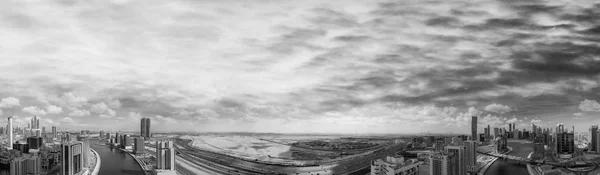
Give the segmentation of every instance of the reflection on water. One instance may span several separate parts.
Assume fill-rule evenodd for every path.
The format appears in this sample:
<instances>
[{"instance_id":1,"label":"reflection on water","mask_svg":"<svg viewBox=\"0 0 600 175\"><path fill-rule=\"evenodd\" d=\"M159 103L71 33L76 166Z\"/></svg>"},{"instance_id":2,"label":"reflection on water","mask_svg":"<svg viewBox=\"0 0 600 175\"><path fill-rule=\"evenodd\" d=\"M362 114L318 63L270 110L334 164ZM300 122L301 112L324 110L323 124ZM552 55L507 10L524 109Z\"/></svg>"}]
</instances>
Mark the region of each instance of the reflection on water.
<instances>
[{"instance_id":1,"label":"reflection on water","mask_svg":"<svg viewBox=\"0 0 600 175\"><path fill-rule=\"evenodd\" d=\"M91 140L91 147L100 155L101 159L101 165L99 175L117 175L115 174L124 175L144 175L144 172L134 159L126 153L118 149L96 144L99 141L95 140Z\"/></svg>"},{"instance_id":2,"label":"reflection on water","mask_svg":"<svg viewBox=\"0 0 600 175\"><path fill-rule=\"evenodd\" d=\"M525 164L520 164L515 161L508 160L506 161L499 159L493 163L485 173L485 175L508 175L506 174L515 175L528 175L527 168ZM529 143L519 143L509 142L508 145L514 149L509 155L517 156L522 157L526 157L532 150L532 145Z\"/></svg>"}]
</instances>

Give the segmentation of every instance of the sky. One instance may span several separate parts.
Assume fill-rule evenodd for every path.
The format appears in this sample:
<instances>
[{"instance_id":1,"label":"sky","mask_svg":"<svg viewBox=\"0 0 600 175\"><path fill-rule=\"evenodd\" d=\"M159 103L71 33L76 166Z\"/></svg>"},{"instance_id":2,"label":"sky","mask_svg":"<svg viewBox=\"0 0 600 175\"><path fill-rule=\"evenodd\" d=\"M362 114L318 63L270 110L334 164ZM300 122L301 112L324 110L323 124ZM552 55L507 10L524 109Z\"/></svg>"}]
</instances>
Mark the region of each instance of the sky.
<instances>
[{"instance_id":1,"label":"sky","mask_svg":"<svg viewBox=\"0 0 600 175\"><path fill-rule=\"evenodd\" d=\"M226 132L231 131L293 133L469 133L471 116L479 116L479 130L483 133L483 126L507 127L508 123L516 123L517 128L531 128L531 123L550 128L560 122L581 132L600 122L599 86L600 70L600 3L592 1L559 0L553 1L482 0L446 1L400 0L171 0L167 1L149 0L0 0L0 115L3 119L14 115L16 126L26 126L30 117L39 116L41 126L56 126L61 130L138 131L141 117L151 118L153 131Z\"/></svg>"}]
</instances>

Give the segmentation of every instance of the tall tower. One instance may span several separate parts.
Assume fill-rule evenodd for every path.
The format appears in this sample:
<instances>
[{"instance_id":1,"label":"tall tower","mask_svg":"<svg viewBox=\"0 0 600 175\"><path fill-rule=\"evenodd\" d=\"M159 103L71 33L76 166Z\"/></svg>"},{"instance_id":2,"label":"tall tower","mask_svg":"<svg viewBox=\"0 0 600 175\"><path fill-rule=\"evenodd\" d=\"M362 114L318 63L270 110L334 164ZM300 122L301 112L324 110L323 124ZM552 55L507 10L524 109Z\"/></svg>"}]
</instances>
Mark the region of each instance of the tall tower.
<instances>
[{"instance_id":1,"label":"tall tower","mask_svg":"<svg viewBox=\"0 0 600 175\"><path fill-rule=\"evenodd\" d=\"M57 130L56 126L52 126L52 136L53 138L57 138Z\"/></svg>"},{"instance_id":2,"label":"tall tower","mask_svg":"<svg viewBox=\"0 0 600 175\"><path fill-rule=\"evenodd\" d=\"M14 148L12 146L14 142L13 141L13 133L12 122L13 118L11 115L8 119L8 128L7 126L8 132L8 139L9 145L8 143L9 147L8 145L9 150Z\"/></svg>"},{"instance_id":3,"label":"tall tower","mask_svg":"<svg viewBox=\"0 0 600 175\"><path fill-rule=\"evenodd\" d=\"M156 159L157 165L156 169L163 170L169 170L174 171L175 169L175 154L172 141L157 141L156 144Z\"/></svg>"},{"instance_id":4,"label":"tall tower","mask_svg":"<svg viewBox=\"0 0 600 175\"><path fill-rule=\"evenodd\" d=\"M146 130L146 118L142 118L141 121L140 131L140 135L143 137L144 137L146 136L145 132L146 134L145 128Z\"/></svg>"},{"instance_id":5,"label":"tall tower","mask_svg":"<svg viewBox=\"0 0 600 175\"><path fill-rule=\"evenodd\" d=\"M466 175L467 173L466 158L465 151L466 147L462 145L458 146L446 146L445 148L445 152L448 153L453 153L457 156L457 160L454 165L453 172L453 174L461 175L460 174Z\"/></svg>"},{"instance_id":6,"label":"tall tower","mask_svg":"<svg viewBox=\"0 0 600 175\"><path fill-rule=\"evenodd\" d=\"M472 116L472 120L471 129L472 135L471 140L476 141L478 137L477 136L477 116Z\"/></svg>"},{"instance_id":7,"label":"tall tower","mask_svg":"<svg viewBox=\"0 0 600 175\"><path fill-rule=\"evenodd\" d=\"M477 172L476 160L477 154L476 150L477 148L477 142L473 141L466 141L465 144L465 162L467 170L465 171L472 172Z\"/></svg>"}]
</instances>

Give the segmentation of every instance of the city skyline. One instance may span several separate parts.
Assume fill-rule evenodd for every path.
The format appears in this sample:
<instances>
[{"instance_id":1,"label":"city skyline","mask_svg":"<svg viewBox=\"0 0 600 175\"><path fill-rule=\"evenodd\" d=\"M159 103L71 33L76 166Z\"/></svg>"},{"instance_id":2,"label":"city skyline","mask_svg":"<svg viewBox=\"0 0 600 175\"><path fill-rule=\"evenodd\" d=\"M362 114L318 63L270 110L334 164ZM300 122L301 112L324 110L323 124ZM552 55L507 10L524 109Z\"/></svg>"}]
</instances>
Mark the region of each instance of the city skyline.
<instances>
[{"instance_id":1,"label":"city skyline","mask_svg":"<svg viewBox=\"0 0 600 175\"><path fill-rule=\"evenodd\" d=\"M168 132L175 131L206 132L349 133L468 133L472 116L478 116L478 134L486 126L505 128L513 122L517 129L531 128L531 124L543 127L552 127L559 123L585 133L591 124L598 124L600 111L598 84L600 66L597 54L600 28L597 18L599 3L581 1L531 2L487 1L463 2L455 1L433 2L435 6L416 0L397 1L379 0L360 2L348 0L330 1L299 0L281 1L183 1L155 2L116 0L87 2L63 1L25 2L0 2L0 31L5 39L0 42L0 88L0 124L6 126L8 117L13 116L13 128L27 126L33 116L39 116L39 126L56 126L60 130L139 130L141 118L151 118L152 132Z\"/></svg>"}]
</instances>

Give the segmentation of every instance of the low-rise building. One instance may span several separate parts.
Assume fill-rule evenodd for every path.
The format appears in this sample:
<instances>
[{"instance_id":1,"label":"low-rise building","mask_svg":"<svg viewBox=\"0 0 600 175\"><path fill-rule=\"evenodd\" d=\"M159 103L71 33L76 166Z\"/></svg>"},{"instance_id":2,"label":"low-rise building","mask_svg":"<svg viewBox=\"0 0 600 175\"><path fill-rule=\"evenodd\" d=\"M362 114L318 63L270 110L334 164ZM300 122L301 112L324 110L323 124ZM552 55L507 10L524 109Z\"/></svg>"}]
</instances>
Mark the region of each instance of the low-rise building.
<instances>
[{"instance_id":1,"label":"low-rise building","mask_svg":"<svg viewBox=\"0 0 600 175\"><path fill-rule=\"evenodd\" d=\"M400 156L390 157L392 156L388 156L384 159L379 159L372 161L371 168L371 175L401 175L399 174L406 175L419 175L419 166L424 163L413 159L405 161L404 157Z\"/></svg>"}]
</instances>

